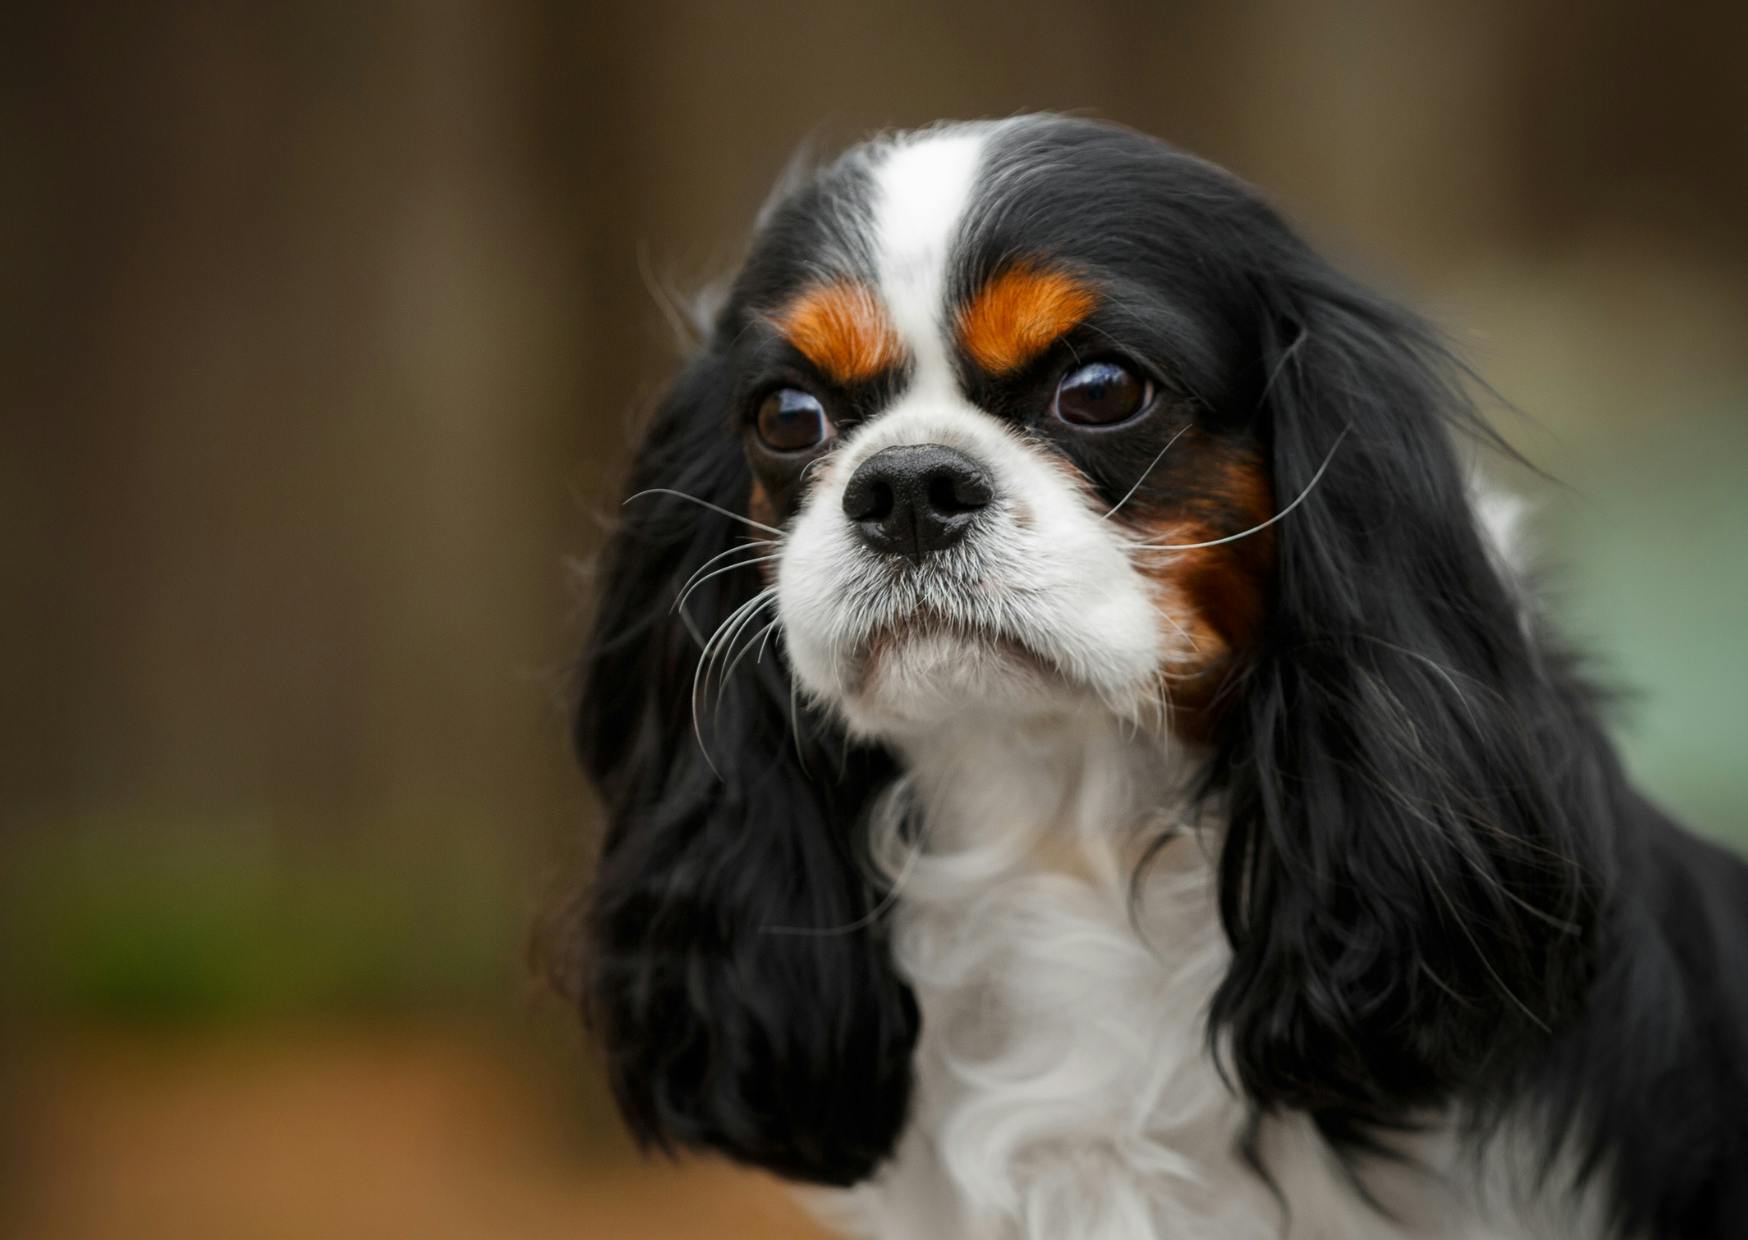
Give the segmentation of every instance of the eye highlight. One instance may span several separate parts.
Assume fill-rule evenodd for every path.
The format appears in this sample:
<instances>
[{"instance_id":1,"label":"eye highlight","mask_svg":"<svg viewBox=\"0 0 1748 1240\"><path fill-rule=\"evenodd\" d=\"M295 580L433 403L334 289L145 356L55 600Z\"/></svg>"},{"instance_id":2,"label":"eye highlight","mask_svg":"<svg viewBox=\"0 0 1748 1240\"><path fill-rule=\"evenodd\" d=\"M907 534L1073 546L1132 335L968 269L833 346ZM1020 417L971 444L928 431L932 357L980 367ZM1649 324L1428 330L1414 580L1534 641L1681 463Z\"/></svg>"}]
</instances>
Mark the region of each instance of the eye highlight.
<instances>
[{"instance_id":1,"label":"eye highlight","mask_svg":"<svg viewBox=\"0 0 1748 1240\"><path fill-rule=\"evenodd\" d=\"M1053 402L1053 411L1064 421L1079 426L1111 426L1134 417L1150 404L1153 396L1153 384L1116 361L1100 360L1080 366L1065 375L1058 386Z\"/></svg>"},{"instance_id":2,"label":"eye highlight","mask_svg":"<svg viewBox=\"0 0 1748 1240\"><path fill-rule=\"evenodd\" d=\"M835 432L821 401L810 393L798 388L785 387L776 389L765 396L759 407L756 418L756 430L761 441L770 450L781 453L795 453L810 450L826 442Z\"/></svg>"}]
</instances>

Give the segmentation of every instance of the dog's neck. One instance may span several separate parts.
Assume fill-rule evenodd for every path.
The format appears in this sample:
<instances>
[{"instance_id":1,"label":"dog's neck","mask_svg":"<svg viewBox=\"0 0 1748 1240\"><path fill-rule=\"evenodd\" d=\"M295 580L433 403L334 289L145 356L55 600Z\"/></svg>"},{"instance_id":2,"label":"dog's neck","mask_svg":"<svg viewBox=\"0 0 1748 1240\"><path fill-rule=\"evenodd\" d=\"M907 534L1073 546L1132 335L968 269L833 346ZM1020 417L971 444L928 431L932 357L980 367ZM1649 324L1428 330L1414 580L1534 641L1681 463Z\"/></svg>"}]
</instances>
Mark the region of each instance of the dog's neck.
<instances>
[{"instance_id":1,"label":"dog's neck","mask_svg":"<svg viewBox=\"0 0 1748 1240\"><path fill-rule=\"evenodd\" d=\"M1120 881L1150 837L1175 823L1192 758L1175 742L1089 708L1039 719L983 718L958 721L903 740L898 746L908 771L911 806L924 828L923 847L932 858L951 858L967 879L1019 872L1066 869L1103 881Z\"/></svg>"},{"instance_id":2,"label":"dog's neck","mask_svg":"<svg viewBox=\"0 0 1748 1240\"><path fill-rule=\"evenodd\" d=\"M1245 1113L1206 1057L1205 1005L1226 961L1201 839L1186 831L1147 869L1148 891L1135 891L1136 867L1163 831L1178 824L1189 760L1175 744L1093 712L1044 720L970 720L903 744L909 846L896 865L893 954L923 1013L911 1131L885 1176L846 1200L857 1233L934 1240L1019 1236L1001 1219L1016 1216L1061 1222L1033 1235L1259 1234L1225 1227L1228 1197L1256 1216L1274 1209L1265 1189L1232 1161ZM1161 1183L1182 1191L1182 1203L1156 1200ZM1158 1219L1159 1229L1135 1230L1141 1218Z\"/></svg>"}]
</instances>

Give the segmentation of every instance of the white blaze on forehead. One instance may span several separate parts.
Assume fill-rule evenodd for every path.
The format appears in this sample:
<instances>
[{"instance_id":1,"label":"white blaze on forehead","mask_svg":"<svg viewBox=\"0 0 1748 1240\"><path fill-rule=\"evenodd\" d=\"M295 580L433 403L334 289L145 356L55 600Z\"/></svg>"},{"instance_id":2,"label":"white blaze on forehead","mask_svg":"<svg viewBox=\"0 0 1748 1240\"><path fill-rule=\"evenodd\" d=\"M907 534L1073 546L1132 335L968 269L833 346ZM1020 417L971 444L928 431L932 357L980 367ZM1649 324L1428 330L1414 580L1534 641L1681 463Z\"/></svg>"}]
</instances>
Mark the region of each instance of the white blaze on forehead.
<instances>
[{"instance_id":1,"label":"white blaze on forehead","mask_svg":"<svg viewBox=\"0 0 1748 1240\"><path fill-rule=\"evenodd\" d=\"M916 361L915 384L919 387L953 386L944 320L948 269L954 237L972 200L991 125L961 126L899 142L889 150L875 170L874 243L878 287L895 327Z\"/></svg>"}]
</instances>

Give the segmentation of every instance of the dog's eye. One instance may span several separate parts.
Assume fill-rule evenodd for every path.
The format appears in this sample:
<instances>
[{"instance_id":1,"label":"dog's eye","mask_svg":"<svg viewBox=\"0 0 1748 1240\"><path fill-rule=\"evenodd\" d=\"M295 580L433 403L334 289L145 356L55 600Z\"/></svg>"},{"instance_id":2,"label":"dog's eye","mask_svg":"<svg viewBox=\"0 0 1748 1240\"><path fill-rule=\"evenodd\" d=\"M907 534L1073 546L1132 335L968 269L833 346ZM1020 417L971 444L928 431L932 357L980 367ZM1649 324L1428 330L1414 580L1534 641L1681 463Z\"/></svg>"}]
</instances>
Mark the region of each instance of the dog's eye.
<instances>
[{"instance_id":1,"label":"dog's eye","mask_svg":"<svg viewBox=\"0 0 1748 1240\"><path fill-rule=\"evenodd\" d=\"M1116 362L1106 360L1089 363L1071 371L1063 378L1056 392L1054 407L1058 416L1071 424L1091 426L1110 426L1133 417L1147 406L1152 396L1152 384Z\"/></svg>"},{"instance_id":2,"label":"dog's eye","mask_svg":"<svg viewBox=\"0 0 1748 1240\"><path fill-rule=\"evenodd\" d=\"M799 452L815 448L830 438L833 433L833 427L820 401L808 392L795 388L779 388L765 397L758 410L756 423L759 437L767 447L778 452Z\"/></svg>"}]
</instances>

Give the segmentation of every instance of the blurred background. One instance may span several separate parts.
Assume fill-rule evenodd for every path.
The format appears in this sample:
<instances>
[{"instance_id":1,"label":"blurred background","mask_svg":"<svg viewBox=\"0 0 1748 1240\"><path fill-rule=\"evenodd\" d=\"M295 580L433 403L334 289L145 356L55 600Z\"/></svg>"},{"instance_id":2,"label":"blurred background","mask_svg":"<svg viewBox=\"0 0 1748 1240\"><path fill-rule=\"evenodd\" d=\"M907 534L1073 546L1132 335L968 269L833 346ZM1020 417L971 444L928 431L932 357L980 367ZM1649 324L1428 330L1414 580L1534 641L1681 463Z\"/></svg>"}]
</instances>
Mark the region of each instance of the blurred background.
<instances>
[{"instance_id":1,"label":"blurred background","mask_svg":"<svg viewBox=\"0 0 1748 1240\"><path fill-rule=\"evenodd\" d=\"M585 853L593 810L565 755L564 670L589 601L580 575L614 503L632 429L680 355L663 302L729 270L765 189L804 138L826 151L880 127L1039 108L1088 110L1171 138L1263 185L1321 246L1447 324L1485 376L1524 411L1501 425L1561 486L1526 478L1560 616L1630 690L1619 721L1642 781L1699 828L1748 843L1740 710L1748 613L1748 76L1748 8L1739 5L1267 3L565 3L495 0L365 5L312 0L299 5L9 6L0 23L0 533L0 1234L49 1238L806 1236L799 1213L765 1181L706 1165L642 1170L621 1142L569 1017L536 995L523 961L529 919Z\"/></svg>"}]
</instances>

